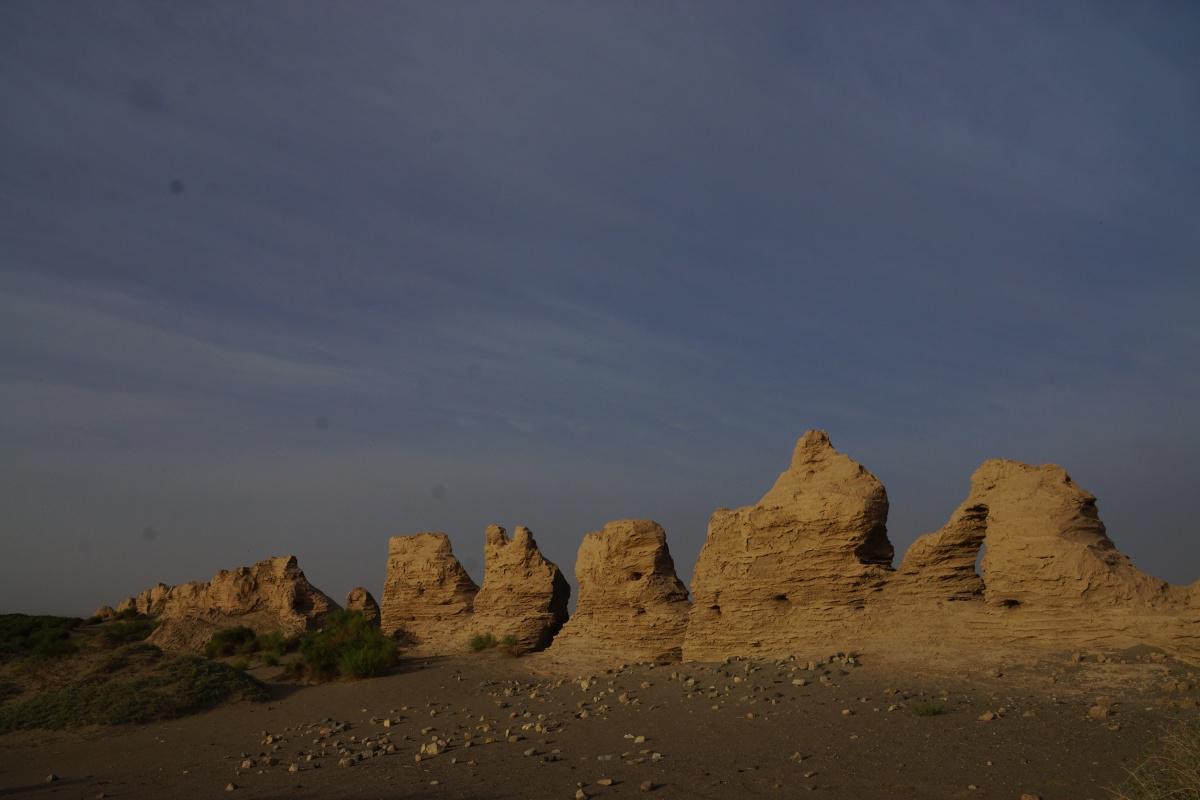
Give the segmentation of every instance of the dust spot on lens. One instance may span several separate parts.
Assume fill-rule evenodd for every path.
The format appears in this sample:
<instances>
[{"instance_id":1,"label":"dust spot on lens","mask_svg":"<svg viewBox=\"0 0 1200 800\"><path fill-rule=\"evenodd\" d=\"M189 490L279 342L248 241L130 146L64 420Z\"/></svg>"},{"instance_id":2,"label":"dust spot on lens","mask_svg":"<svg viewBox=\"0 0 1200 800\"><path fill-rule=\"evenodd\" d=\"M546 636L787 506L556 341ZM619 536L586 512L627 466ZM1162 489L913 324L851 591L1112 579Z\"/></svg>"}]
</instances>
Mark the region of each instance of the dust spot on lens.
<instances>
[{"instance_id":1,"label":"dust spot on lens","mask_svg":"<svg viewBox=\"0 0 1200 800\"><path fill-rule=\"evenodd\" d=\"M141 539L147 542L153 542L159 537L159 531L153 526L145 526L141 532Z\"/></svg>"},{"instance_id":2,"label":"dust spot on lens","mask_svg":"<svg viewBox=\"0 0 1200 800\"><path fill-rule=\"evenodd\" d=\"M170 192L175 195L183 194L185 187L183 180L179 178L174 178L169 181L168 186Z\"/></svg>"},{"instance_id":3,"label":"dust spot on lens","mask_svg":"<svg viewBox=\"0 0 1200 800\"><path fill-rule=\"evenodd\" d=\"M330 425L330 421L328 417L321 415L323 416L317 416L314 420L314 425L317 429L324 430L329 429Z\"/></svg>"},{"instance_id":4,"label":"dust spot on lens","mask_svg":"<svg viewBox=\"0 0 1200 800\"><path fill-rule=\"evenodd\" d=\"M434 498L439 501L445 498L447 490L445 486L441 484L435 484L431 489L431 493Z\"/></svg>"}]
</instances>

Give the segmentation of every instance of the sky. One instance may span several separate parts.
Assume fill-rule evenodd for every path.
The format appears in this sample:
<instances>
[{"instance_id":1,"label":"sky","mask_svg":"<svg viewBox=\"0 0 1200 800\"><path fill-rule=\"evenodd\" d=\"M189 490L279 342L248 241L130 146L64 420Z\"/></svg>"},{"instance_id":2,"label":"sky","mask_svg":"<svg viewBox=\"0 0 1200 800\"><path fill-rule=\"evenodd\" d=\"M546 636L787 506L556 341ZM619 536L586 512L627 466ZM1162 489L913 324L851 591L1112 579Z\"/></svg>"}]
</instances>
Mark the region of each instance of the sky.
<instances>
[{"instance_id":1,"label":"sky","mask_svg":"<svg viewBox=\"0 0 1200 800\"><path fill-rule=\"evenodd\" d=\"M155 583L207 579L218 570L292 552L314 584L339 600L356 584L381 595L388 536L442 529L477 582L486 524L529 525L546 555L571 575L580 538L612 518L647 517L664 524L680 576L688 581L713 509L755 503L787 464L797 436L818 427L887 485L897 559L916 535L938 529L967 494L971 471L991 456L1062 465L1096 496L1111 537L1142 569L1179 584L1200 578L1194 493L1200 450L1200 11L1191 3L292 2L75 2L7 0L0 12L0 611L85 614Z\"/></svg>"}]
</instances>

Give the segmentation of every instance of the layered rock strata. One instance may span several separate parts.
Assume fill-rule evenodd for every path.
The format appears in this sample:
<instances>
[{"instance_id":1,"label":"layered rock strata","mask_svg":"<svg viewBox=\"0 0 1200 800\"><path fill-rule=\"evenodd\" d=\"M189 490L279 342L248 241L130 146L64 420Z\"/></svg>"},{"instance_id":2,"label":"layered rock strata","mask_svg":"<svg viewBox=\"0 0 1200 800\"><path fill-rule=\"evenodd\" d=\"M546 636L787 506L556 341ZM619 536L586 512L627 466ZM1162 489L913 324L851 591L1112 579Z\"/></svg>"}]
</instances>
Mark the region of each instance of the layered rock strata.
<instances>
[{"instance_id":1,"label":"layered rock strata","mask_svg":"<svg viewBox=\"0 0 1200 800\"><path fill-rule=\"evenodd\" d=\"M656 521L631 519L609 522L599 531L587 534L580 545L576 563L576 577L580 592L576 610L554 641L550 654L582 656L602 661L624 661L679 660L681 653L689 606L687 588L677 577L664 530Z\"/></svg>"},{"instance_id":2,"label":"layered rock strata","mask_svg":"<svg viewBox=\"0 0 1200 800\"><path fill-rule=\"evenodd\" d=\"M386 581L381 606L381 628L384 633L396 637L411 654L428 655L452 654L466 651L471 632L473 604L479 589L454 555L449 537L442 532L425 532L390 538Z\"/></svg>"},{"instance_id":3,"label":"layered rock strata","mask_svg":"<svg viewBox=\"0 0 1200 800\"><path fill-rule=\"evenodd\" d=\"M881 482L861 465L834 449L824 431L809 431L797 442L790 465L757 504L736 509L718 509L712 516L692 580L692 605L683 648L684 658L695 659L788 652L802 639L854 624L871 596L880 593L890 574L893 549L886 532L888 498Z\"/></svg>"},{"instance_id":4,"label":"layered rock strata","mask_svg":"<svg viewBox=\"0 0 1200 800\"><path fill-rule=\"evenodd\" d=\"M161 583L120 604L115 613L128 609L159 618L159 624L147 641L165 649L198 653L202 651L214 632L224 627L247 626L261 633L278 632L288 636L297 635L318 625L325 615L338 608L336 603L309 583L293 555L263 560L252 566L220 571L209 582L193 582L169 587Z\"/></svg>"},{"instance_id":5,"label":"layered rock strata","mask_svg":"<svg viewBox=\"0 0 1200 800\"><path fill-rule=\"evenodd\" d=\"M834 650L867 650L915 660L977 658L984 655L1093 649L1110 651L1141 645L1156 646L1186 660L1200 660L1200 581L1189 587L1174 586L1140 571L1115 547L1098 515L1095 497L1075 484L1062 467L989 459L973 474L970 493L941 530L917 538L895 571L890 566L892 550L886 534L887 497L880 482L856 462L833 450L825 433L809 432L800 439L789 468L757 505L713 514L693 580L693 603L682 654L688 659L716 659L732 655L773 656Z\"/></svg>"},{"instance_id":6,"label":"layered rock strata","mask_svg":"<svg viewBox=\"0 0 1200 800\"><path fill-rule=\"evenodd\" d=\"M478 634L490 634L501 640L512 636L521 651L538 650L546 648L567 620L570 585L557 566L543 557L528 527L518 526L511 539L503 527L489 524L485 532L485 574L482 586L474 598L472 628Z\"/></svg>"}]
</instances>

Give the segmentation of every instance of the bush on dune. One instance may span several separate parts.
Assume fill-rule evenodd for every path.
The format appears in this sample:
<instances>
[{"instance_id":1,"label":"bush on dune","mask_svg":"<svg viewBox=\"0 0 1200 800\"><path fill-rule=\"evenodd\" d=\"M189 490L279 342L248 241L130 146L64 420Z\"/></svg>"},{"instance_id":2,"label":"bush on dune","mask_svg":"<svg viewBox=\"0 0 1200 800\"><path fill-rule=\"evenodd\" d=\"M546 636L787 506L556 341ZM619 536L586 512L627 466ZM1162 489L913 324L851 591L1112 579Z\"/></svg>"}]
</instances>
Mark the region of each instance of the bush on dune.
<instances>
[{"instance_id":1,"label":"bush on dune","mask_svg":"<svg viewBox=\"0 0 1200 800\"><path fill-rule=\"evenodd\" d=\"M71 632L82 624L82 619L50 616L33 616L21 614L0 614L0 655L42 658L57 658L74 654L79 649L71 639Z\"/></svg>"},{"instance_id":2,"label":"bush on dune","mask_svg":"<svg viewBox=\"0 0 1200 800\"><path fill-rule=\"evenodd\" d=\"M1200 719L1193 719L1182 722L1179 726L1162 737L1156 751L1130 773L1129 777L1121 788L1113 793L1116 800L1200 800Z\"/></svg>"},{"instance_id":3,"label":"bush on dune","mask_svg":"<svg viewBox=\"0 0 1200 800\"><path fill-rule=\"evenodd\" d=\"M0 734L25 729L58 729L84 725L109 725L147 722L174 718L236 699L265 700L268 696L265 686L253 678L222 664L190 656L166 656L153 646L136 644L118 651L95 672L59 690L44 692L24 701L7 704L0 709ZM134 672L129 678L113 678L113 668Z\"/></svg>"},{"instance_id":4,"label":"bush on dune","mask_svg":"<svg viewBox=\"0 0 1200 800\"><path fill-rule=\"evenodd\" d=\"M321 629L307 633L300 642L300 671L311 679L328 680L339 677L367 678L382 675L395 664L397 655L395 642L384 635L379 628L364 618L360 612L339 611L327 616Z\"/></svg>"}]
</instances>

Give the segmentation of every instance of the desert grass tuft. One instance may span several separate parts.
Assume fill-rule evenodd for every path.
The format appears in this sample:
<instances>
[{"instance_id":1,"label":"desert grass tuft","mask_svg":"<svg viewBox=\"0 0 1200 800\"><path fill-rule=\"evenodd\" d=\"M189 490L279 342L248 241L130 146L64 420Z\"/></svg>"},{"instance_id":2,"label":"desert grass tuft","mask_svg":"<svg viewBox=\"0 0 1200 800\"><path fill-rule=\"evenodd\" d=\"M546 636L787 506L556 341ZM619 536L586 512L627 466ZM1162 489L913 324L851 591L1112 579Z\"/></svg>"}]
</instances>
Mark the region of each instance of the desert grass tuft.
<instances>
[{"instance_id":1,"label":"desert grass tuft","mask_svg":"<svg viewBox=\"0 0 1200 800\"><path fill-rule=\"evenodd\" d=\"M1137 767L1130 771L1128 778L1120 788L1111 791L1116 800L1200 800L1200 719L1193 718L1182 722L1159 740L1157 748Z\"/></svg>"}]
</instances>

